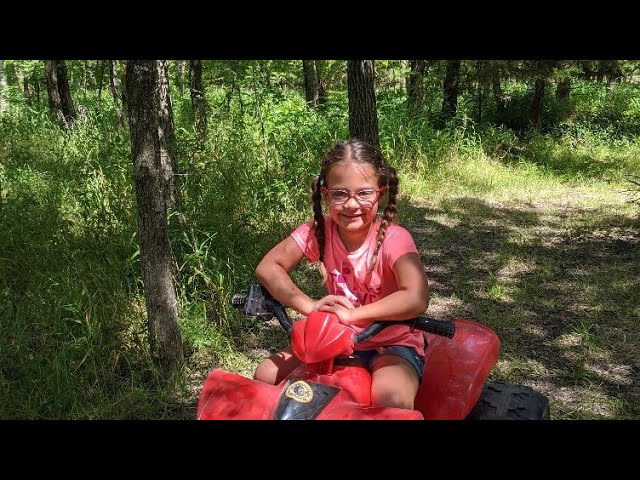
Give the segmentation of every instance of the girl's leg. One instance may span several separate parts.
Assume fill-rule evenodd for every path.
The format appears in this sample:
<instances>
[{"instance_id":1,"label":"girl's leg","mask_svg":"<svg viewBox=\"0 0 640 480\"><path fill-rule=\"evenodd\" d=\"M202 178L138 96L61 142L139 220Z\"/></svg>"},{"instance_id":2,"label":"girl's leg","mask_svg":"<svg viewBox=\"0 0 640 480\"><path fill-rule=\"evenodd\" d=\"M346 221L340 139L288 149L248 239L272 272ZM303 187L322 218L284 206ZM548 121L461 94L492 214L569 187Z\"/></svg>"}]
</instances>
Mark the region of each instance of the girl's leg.
<instances>
[{"instance_id":1,"label":"girl's leg","mask_svg":"<svg viewBox=\"0 0 640 480\"><path fill-rule=\"evenodd\" d=\"M301 363L292 353L292 352L289 346L285 350L281 351L262 361L254 373L254 379L266 383L274 385L279 383Z\"/></svg>"},{"instance_id":2,"label":"girl's leg","mask_svg":"<svg viewBox=\"0 0 640 480\"><path fill-rule=\"evenodd\" d=\"M382 355L374 360L371 367L372 375L372 384L371 397L373 406L393 407L414 410L414 401L419 385L419 380L415 368L405 359L397 355Z\"/></svg>"}]
</instances>

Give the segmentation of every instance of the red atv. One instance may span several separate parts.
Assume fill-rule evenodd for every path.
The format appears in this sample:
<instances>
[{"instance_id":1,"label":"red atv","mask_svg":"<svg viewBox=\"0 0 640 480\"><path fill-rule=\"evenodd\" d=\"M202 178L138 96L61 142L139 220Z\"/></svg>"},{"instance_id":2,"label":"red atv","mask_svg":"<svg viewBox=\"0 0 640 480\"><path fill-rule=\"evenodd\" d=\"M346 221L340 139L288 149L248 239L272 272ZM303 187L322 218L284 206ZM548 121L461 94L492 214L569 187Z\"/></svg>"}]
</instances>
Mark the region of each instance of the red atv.
<instances>
[{"instance_id":1,"label":"red atv","mask_svg":"<svg viewBox=\"0 0 640 480\"><path fill-rule=\"evenodd\" d=\"M470 320L460 319L451 322L422 317L402 322L424 332L427 343L423 381L417 393L413 410L371 406L371 378L369 373L352 354L356 344L371 337L393 322L375 322L358 334L340 323L334 314L315 311L304 320L292 323L283 306L258 284L254 284L247 295L234 295L232 303L247 315L269 320L275 315L281 325L291 336L292 351L303 363L277 385L266 384L220 369L213 370L204 383L197 409L197 419L368 419L549 419L549 405L546 397L526 386L505 384L485 384L490 371L498 359L500 342L496 334L486 326Z\"/></svg>"}]
</instances>

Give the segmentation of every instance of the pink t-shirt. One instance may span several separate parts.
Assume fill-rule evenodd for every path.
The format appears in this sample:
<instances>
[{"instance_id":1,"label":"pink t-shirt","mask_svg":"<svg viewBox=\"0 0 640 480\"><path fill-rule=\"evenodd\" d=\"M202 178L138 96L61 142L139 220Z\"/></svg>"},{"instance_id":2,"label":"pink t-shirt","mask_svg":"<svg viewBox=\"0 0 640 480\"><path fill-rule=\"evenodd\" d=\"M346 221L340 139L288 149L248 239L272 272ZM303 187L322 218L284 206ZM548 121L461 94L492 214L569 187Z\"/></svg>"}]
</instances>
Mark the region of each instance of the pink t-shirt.
<instances>
[{"instance_id":1,"label":"pink t-shirt","mask_svg":"<svg viewBox=\"0 0 640 480\"><path fill-rule=\"evenodd\" d=\"M338 234L337 226L330 217L325 217L325 250L323 262L328 273L327 286L328 294L346 296L356 307L374 302L396 291L398 287L393 269L394 262L401 256L409 252L418 253L416 246L410 233L402 227L393 223L388 226L384 240L379 251L377 263L370 277L367 281L369 267L376 244L379 220L372 226L366 239L358 249L348 253ZM424 355L424 336L420 330L411 331L408 325L394 325L384 329L367 341L356 345L355 350L368 350L390 345L402 345L415 348L419 354ZM309 261L313 263L319 261L319 247L312 229L314 223L312 219L294 230L291 235ZM363 327L351 326L357 332L363 331Z\"/></svg>"}]
</instances>

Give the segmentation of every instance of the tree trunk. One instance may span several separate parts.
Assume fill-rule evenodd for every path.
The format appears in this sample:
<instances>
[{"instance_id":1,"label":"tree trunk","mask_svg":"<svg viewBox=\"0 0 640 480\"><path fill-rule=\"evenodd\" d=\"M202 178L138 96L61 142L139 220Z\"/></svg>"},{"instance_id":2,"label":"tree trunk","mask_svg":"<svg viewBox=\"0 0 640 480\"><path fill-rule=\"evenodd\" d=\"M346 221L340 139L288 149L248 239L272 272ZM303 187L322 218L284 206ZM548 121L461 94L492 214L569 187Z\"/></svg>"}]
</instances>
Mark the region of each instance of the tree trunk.
<instances>
[{"instance_id":1,"label":"tree trunk","mask_svg":"<svg viewBox=\"0 0 640 480\"><path fill-rule=\"evenodd\" d=\"M504 117L504 113L506 106L504 97L501 86L500 78L495 75L492 75L491 80L492 89L494 98L496 105L496 115L500 122L502 122Z\"/></svg>"},{"instance_id":2,"label":"tree trunk","mask_svg":"<svg viewBox=\"0 0 640 480\"><path fill-rule=\"evenodd\" d=\"M31 77L31 82L33 85L35 91L36 99L36 104L39 109L40 105L40 81L41 79L37 73L35 67L34 69L30 77Z\"/></svg>"},{"instance_id":3,"label":"tree trunk","mask_svg":"<svg viewBox=\"0 0 640 480\"><path fill-rule=\"evenodd\" d=\"M303 67L306 101L309 108L316 109L319 104L319 90L318 77L315 60L303 60Z\"/></svg>"},{"instance_id":4,"label":"tree trunk","mask_svg":"<svg viewBox=\"0 0 640 480\"><path fill-rule=\"evenodd\" d=\"M117 60L107 60L109 67L109 80L110 90L113 100L116 125L119 131L122 132L124 128L124 120L121 105L121 99L122 97L119 91L119 85L117 71Z\"/></svg>"},{"instance_id":5,"label":"tree trunk","mask_svg":"<svg viewBox=\"0 0 640 480\"><path fill-rule=\"evenodd\" d=\"M25 75L23 79L23 92L26 102L27 105L32 106L33 104L32 95L29 77Z\"/></svg>"},{"instance_id":6,"label":"tree trunk","mask_svg":"<svg viewBox=\"0 0 640 480\"><path fill-rule=\"evenodd\" d=\"M18 68L12 68L14 69L6 70L5 68L5 73L7 84L8 86L12 86L19 85L18 79L17 77L19 70Z\"/></svg>"},{"instance_id":7,"label":"tree trunk","mask_svg":"<svg viewBox=\"0 0 640 480\"><path fill-rule=\"evenodd\" d=\"M559 107L561 120L564 120L571 112L570 92L571 88L571 78L566 78L559 81L557 85L555 94Z\"/></svg>"},{"instance_id":8,"label":"tree trunk","mask_svg":"<svg viewBox=\"0 0 640 480\"><path fill-rule=\"evenodd\" d=\"M25 101L28 106L32 104L31 94L29 85L28 78L22 70L16 65L14 69L14 73L16 78L16 86L23 89L23 94Z\"/></svg>"},{"instance_id":9,"label":"tree trunk","mask_svg":"<svg viewBox=\"0 0 640 480\"><path fill-rule=\"evenodd\" d=\"M44 60L49 106L52 115L61 122L66 124L65 116L63 111L62 102L59 91L58 84L58 77L57 60Z\"/></svg>"},{"instance_id":10,"label":"tree trunk","mask_svg":"<svg viewBox=\"0 0 640 480\"><path fill-rule=\"evenodd\" d=\"M374 60L349 60L347 64L348 97L349 107L349 128L350 136L371 143L372 145L379 146L379 138L377 114L374 71Z\"/></svg>"},{"instance_id":11,"label":"tree trunk","mask_svg":"<svg viewBox=\"0 0 640 480\"><path fill-rule=\"evenodd\" d=\"M455 117L457 109L457 105L459 90L459 77L461 62L460 60L448 60L445 78L443 85L443 94L444 92L440 121L440 126L444 126L449 120Z\"/></svg>"},{"instance_id":12,"label":"tree trunk","mask_svg":"<svg viewBox=\"0 0 640 480\"><path fill-rule=\"evenodd\" d=\"M165 204L163 196L160 144L158 133L158 70L157 61L137 61L127 61L126 85L127 95L130 100L129 111L129 120L136 192L141 262L151 347L152 357L161 374L162 380L168 380L171 375L179 369L183 361L183 355L178 320L176 295L173 284L171 247L168 236Z\"/></svg>"},{"instance_id":13,"label":"tree trunk","mask_svg":"<svg viewBox=\"0 0 640 480\"><path fill-rule=\"evenodd\" d=\"M485 84L485 61L477 60L476 63L477 96L478 114L478 123L482 123L483 104L482 106L483 100Z\"/></svg>"},{"instance_id":14,"label":"tree trunk","mask_svg":"<svg viewBox=\"0 0 640 480\"><path fill-rule=\"evenodd\" d=\"M544 97L546 86L546 79L541 77L537 77L535 81L534 88L534 93L532 101L532 108L531 112L532 124L536 130L540 130L541 124Z\"/></svg>"},{"instance_id":15,"label":"tree trunk","mask_svg":"<svg viewBox=\"0 0 640 480\"><path fill-rule=\"evenodd\" d=\"M129 105L126 81L127 76L126 75L127 62L121 62L121 66L122 74L120 77L125 83L122 89L121 95L122 101L122 110L124 118L129 118ZM117 69L114 73L114 77L118 78Z\"/></svg>"},{"instance_id":16,"label":"tree trunk","mask_svg":"<svg viewBox=\"0 0 640 480\"><path fill-rule=\"evenodd\" d=\"M317 76L318 80L318 104L323 105L326 101L326 93L325 82L322 70L322 60L315 60Z\"/></svg>"},{"instance_id":17,"label":"tree trunk","mask_svg":"<svg viewBox=\"0 0 640 480\"><path fill-rule=\"evenodd\" d=\"M427 67L427 62L424 60L410 60L410 72L406 79L407 98L409 111L412 116L418 115L423 108L424 104L424 78Z\"/></svg>"},{"instance_id":18,"label":"tree trunk","mask_svg":"<svg viewBox=\"0 0 640 480\"><path fill-rule=\"evenodd\" d=\"M89 61L84 59L83 64L83 94L85 99L86 97L86 93L89 81L90 73L90 68Z\"/></svg>"},{"instance_id":19,"label":"tree trunk","mask_svg":"<svg viewBox=\"0 0 640 480\"><path fill-rule=\"evenodd\" d=\"M158 102L159 134L164 195L167 211L171 211L177 207L177 176L178 171L177 162L177 144L174 125L167 64L166 60L158 61L158 85L159 89Z\"/></svg>"},{"instance_id":20,"label":"tree trunk","mask_svg":"<svg viewBox=\"0 0 640 480\"><path fill-rule=\"evenodd\" d=\"M98 97L97 102L99 107L101 103L101 100L104 76L104 72L107 60L98 60L98 68L97 79Z\"/></svg>"},{"instance_id":21,"label":"tree trunk","mask_svg":"<svg viewBox=\"0 0 640 480\"><path fill-rule=\"evenodd\" d=\"M202 65L201 60L190 60L190 88L194 118L195 131L202 137L204 137L206 133L206 126L207 122L206 115L206 110L202 80Z\"/></svg>"},{"instance_id":22,"label":"tree trunk","mask_svg":"<svg viewBox=\"0 0 640 480\"><path fill-rule=\"evenodd\" d=\"M184 87L185 81L187 77L187 60L179 60L177 64L177 70L178 88L180 93L180 97L182 97L184 93Z\"/></svg>"},{"instance_id":23,"label":"tree trunk","mask_svg":"<svg viewBox=\"0 0 640 480\"><path fill-rule=\"evenodd\" d=\"M70 92L66 63L64 60L57 60L58 84L58 88L60 93L60 97L62 101L62 107L67 123L72 123L77 117Z\"/></svg>"},{"instance_id":24,"label":"tree trunk","mask_svg":"<svg viewBox=\"0 0 640 480\"><path fill-rule=\"evenodd\" d=\"M69 89L66 65L64 60L45 60L45 70L47 82L47 88L49 96L49 105L54 116L63 122L68 125L76 119L76 115Z\"/></svg>"},{"instance_id":25,"label":"tree trunk","mask_svg":"<svg viewBox=\"0 0 640 480\"><path fill-rule=\"evenodd\" d=\"M7 93L7 80L4 68L4 60L0 60L0 114L6 112L8 108Z\"/></svg>"}]
</instances>

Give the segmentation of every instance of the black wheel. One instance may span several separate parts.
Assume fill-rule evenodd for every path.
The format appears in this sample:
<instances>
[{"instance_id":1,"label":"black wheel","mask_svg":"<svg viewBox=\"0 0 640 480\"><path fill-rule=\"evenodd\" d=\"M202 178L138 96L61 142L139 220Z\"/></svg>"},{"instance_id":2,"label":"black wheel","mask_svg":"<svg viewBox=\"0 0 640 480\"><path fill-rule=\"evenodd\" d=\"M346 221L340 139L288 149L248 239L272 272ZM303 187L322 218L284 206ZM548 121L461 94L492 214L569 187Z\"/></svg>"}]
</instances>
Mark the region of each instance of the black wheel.
<instances>
[{"instance_id":1,"label":"black wheel","mask_svg":"<svg viewBox=\"0 0 640 480\"><path fill-rule=\"evenodd\" d=\"M468 420L550 420L549 403L546 397L528 386L498 383L492 383L484 386L481 396L476 405L466 418Z\"/></svg>"}]
</instances>

